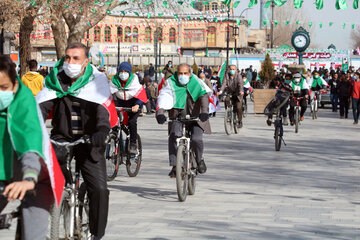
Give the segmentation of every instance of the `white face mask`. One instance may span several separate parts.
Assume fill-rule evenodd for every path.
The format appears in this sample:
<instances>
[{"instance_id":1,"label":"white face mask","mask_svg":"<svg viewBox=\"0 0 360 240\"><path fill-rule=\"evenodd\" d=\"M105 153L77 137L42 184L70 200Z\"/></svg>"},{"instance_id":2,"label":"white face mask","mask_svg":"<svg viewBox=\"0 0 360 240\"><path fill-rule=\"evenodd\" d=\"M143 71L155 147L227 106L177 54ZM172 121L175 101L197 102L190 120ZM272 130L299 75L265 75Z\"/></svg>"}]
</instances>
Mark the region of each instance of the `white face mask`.
<instances>
[{"instance_id":1,"label":"white face mask","mask_svg":"<svg viewBox=\"0 0 360 240\"><path fill-rule=\"evenodd\" d=\"M296 83L300 83L301 79L300 78L296 78L294 79Z\"/></svg>"},{"instance_id":2,"label":"white face mask","mask_svg":"<svg viewBox=\"0 0 360 240\"><path fill-rule=\"evenodd\" d=\"M180 75L178 78L180 84L184 86L189 82L190 78L189 76L185 75Z\"/></svg>"},{"instance_id":3,"label":"white face mask","mask_svg":"<svg viewBox=\"0 0 360 240\"><path fill-rule=\"evenodd\" d=\"M83 69L83 64L86 62L86 60L81 64L71 64L64 62L63 66L63 70L64 70L66 75L72 79L74 79L76 78L82 73Z\"/></svg>"},{"instance_id":4,"label":"white face mask","mask_svg":"<svg viewBox=\"0 0 360 240\"><path fill-rule=\"evenodd\" d=\"M118 74L120 75L119 76L122 81L124 81L128 79L129 77L129 73L127 72L122 72Z\"/></svg>"}]
</instances>

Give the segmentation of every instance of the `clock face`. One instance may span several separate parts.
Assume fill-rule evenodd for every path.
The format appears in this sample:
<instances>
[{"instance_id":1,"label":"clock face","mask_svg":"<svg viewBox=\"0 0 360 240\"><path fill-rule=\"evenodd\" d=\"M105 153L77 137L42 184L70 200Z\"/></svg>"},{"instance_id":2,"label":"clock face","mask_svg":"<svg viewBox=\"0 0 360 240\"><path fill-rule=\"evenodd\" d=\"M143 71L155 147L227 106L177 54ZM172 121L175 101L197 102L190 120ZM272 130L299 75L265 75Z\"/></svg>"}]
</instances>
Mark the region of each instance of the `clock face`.
<instances>
[{"instance_id":1,"label":"clock face","mask_svg":"<svg viewBox=\"0 0 360 240\"><path fill-rule=\"evenodd\" d=\"M307 42L307 40L305 36L303 35L299 35L294 38L294 43L295 47L300 48L302 48L306 46Z\"/></svg>"}]
</instances>

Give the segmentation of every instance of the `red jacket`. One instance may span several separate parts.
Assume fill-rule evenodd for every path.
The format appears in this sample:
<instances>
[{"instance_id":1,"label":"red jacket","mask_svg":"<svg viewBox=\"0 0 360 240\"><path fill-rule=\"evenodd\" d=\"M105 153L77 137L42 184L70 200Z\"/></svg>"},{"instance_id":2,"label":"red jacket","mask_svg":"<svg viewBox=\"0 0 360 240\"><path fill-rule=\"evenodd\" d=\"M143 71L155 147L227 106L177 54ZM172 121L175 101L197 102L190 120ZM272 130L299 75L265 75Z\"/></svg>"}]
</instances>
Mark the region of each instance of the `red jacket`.
<instances>
[{"instance_id":1,"label":"red jacket","mask_svg":"<svg viewBox=\"0 0 360 240\"><path fill-rule=\"evenodd\" d=\"M360 97L360 81L357 81L359 82L353 80L351 83L352 88L351 95L354 98L359 99Z\"/></svg>"}]
</instances>

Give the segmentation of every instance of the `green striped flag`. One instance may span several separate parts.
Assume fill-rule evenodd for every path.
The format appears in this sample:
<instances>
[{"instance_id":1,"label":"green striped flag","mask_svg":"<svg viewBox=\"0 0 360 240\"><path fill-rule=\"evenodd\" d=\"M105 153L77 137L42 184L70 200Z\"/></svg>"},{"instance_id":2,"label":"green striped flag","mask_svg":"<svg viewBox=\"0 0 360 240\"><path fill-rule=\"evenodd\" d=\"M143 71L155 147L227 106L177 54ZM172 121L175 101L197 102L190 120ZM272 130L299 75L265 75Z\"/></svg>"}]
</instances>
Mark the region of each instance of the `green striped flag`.
<instances>
[{"instance_id":1,"label":"green striped flag","mask_svg":"<svg viewBox=\"0 0 360 240\"><path fill-rule=\"evenodd\" d=\"M225 60L225 61L221 66L218 71L218 75L220 79L221 85L223 82L223 80L225 76L227 64L227 60Z\"/></svg>"}]
</instances>

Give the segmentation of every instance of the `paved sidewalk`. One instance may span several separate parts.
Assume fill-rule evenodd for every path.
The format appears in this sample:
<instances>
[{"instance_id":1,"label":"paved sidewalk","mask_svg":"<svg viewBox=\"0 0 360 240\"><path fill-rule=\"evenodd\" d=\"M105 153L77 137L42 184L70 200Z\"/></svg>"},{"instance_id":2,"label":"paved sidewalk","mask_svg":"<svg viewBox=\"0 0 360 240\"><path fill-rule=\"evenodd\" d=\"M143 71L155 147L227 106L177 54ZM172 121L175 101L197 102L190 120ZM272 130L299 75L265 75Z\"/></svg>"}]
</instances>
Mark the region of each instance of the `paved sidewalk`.
<instances>
[{"instance_id":1,"label":"paved sidewalk","mask_svg":"<svg viewBox=\"0 0 360 240\"><path fill-rule=\"evenodd\" d=\"M299 133L295 135L293 127L285 127L285 139L287 146L282 146L280 153L275 151L273 135L275 129L266 125L264 116L249 114L244 121L244 127L238 135L227 136L224 131L223 122L223 111L211 119L213 135L205 135L205 158L209 171L197 178L197 188L194 196L189 196L183 204L177 200L175 180L167 177L169 171L167 151L167 126L157 124L153 115L139 118L139 130L143 143L143 165L137 178L128 178L124 165L120 169L119 175L114 181L109 182L110 194L110 207L109 220L105 238L110 240L125 239L289 239L360 239L360 173L359 140L360 126L353 126L352 120L340 120L336 114L327 109L320 109L318 120L312 120L307 114L305 121L301 123ZM0 232L1 239L13 239L11 231Z\"/></svg>"}]
</instances>

